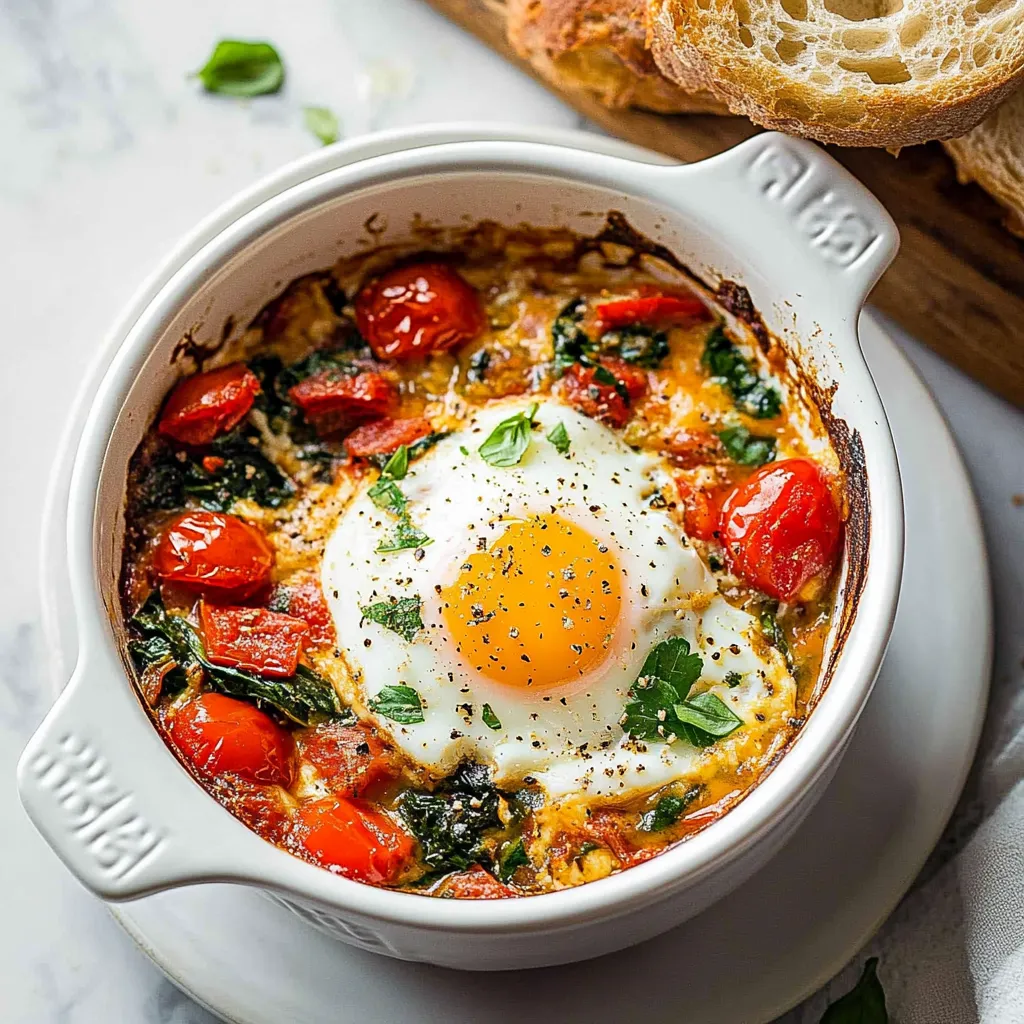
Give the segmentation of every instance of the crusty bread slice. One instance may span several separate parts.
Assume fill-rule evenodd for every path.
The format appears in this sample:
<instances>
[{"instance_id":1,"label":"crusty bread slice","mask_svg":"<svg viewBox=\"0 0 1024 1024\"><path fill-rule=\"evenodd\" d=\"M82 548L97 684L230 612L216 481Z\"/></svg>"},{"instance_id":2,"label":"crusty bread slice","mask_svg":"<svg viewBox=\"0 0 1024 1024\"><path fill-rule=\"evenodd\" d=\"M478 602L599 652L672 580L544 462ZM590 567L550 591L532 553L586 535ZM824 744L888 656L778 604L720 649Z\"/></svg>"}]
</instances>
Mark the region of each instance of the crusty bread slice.
<instances>
[{"instance_id":1,"label":"crusty bread slice","mask_svg":"<svg viewBox=\"0 0 1024 1024\"><path fill-rule=\"evenodd\" d=\"M558 88L592 92L604 105L614 108L634 106L662 113L729 113L726 105L699 86L691 91L663 77L646 47L645 0L507 0L507 30L510 43L540 74Z\"/></svg>"},{"instance_id":2,"label":"crusty bread slice","mask_svg":"<svg viewBox=\"0 0 1024 1024\"><path fill-rule=\"evenodd\" d=\"M1024 0L648 0L651 43L657 63L669 78L690 86L696 81L723 98L733 112L745 114L759 124L827 142L848 145L897 147L961 135L977 125L1024 77Z\"/></svg>"},{"instance_id":3,"label":"crusty bread slice","mask_svg":"<svg viewBox=\"0 0 1024 1024\"><path fill-rule=\"evenodd\" d=\"M958 177L962 182L975 181L1006 207L1005 227L1013 233L1024 238L1024 91L1018 90L980 124L964 136L946 141L944 145L956 164Z\"/></svg>"}]
</instances>

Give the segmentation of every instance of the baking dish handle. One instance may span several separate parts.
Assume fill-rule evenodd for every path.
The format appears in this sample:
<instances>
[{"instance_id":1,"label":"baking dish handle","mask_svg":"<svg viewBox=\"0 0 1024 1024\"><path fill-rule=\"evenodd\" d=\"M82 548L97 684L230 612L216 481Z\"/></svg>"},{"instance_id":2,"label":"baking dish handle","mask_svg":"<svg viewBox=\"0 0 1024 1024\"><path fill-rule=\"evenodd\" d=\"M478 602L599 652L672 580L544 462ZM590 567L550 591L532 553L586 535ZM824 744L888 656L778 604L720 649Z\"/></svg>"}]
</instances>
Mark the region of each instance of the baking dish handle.
<instances>
[{"instance_id":1,"label":"baking dish handle","mask_svg":"<svg viewBox=\"0 0 1024 1024\"><path fill-rule=\"evenodd\" d=\"M854 324L869 293L897 253L900 233L886 209L859 181L815 143L767 131L713 157L688 165L651 165L644 172L662 202L701 221L711 211L728 211L728 218L715 218L718 231L723 220L738 245L762 244L769 252L766 274L778 273L777 284L791 290L794 281L806 283L803 291L824 290L835 313Z\"/></svg>"},{"instance_id":2,"label":"baking dish handle","mask_svg":"<svg viewBox=\"0 0 1024 1024\"><path fill-rule=\"evenodd\" d=\"M28 744L18 765L19 794L32 822L76 877L99 897L118 902L180 885L203 881L248 881L267 871L266 856L275 852L269 844L251 841L255 836L214 800L196 799L195 782L175 760L139 703L126 698L105 699L111 677L124 686L124 669L113 656L96 655L93 659L81 659L73 677Z\"/></svg>"}]
</instances>

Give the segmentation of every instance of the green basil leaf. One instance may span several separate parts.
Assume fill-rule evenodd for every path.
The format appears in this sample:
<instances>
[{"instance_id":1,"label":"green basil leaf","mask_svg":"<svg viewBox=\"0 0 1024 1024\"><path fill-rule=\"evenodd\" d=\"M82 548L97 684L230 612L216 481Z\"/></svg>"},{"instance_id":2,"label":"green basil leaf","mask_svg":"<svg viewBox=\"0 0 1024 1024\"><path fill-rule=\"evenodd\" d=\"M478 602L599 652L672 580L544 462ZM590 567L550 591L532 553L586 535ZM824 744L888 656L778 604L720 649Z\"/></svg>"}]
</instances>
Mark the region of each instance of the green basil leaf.
<instances>
[{"instance_id":1,"label":"green basil leaf","mask_svg":"<svg viewBox=\"0 0 1024 1024\"><path fill-rule=\"evenodd\" d=\"M527 865L531 862L525 851L523 840L520 838L513 843L506 844L499 855L497 866L497 876L501 882L508 882L519 867Z\"/></svg>"},{"instance_id":2,"label":"green basil leaf","mask_svg":"<svg viewBox=\"0 0 1024 1024\"><path fill-rule=\"evenodd\" d=\"M421 599L417 597L393 599L378 602L360 609L363 617L399 634L409 643L424 626L420 616Z\"/></svg>"},{"instance_id":3,"label":"green basil leaf","mask_svg":"<svg viewBox=\"0 0 1024 1024\"><path fill-rule=\"evenodd\" d=\"M746 426L739 425L723 429L718 435L727 453L734 462L740 465L757 467L771 461L775 458L777 442L774 437L754 435Z\"/></svg>"},{"instance_id":4,"label":"green basil leaf","mask_svg":"<svg viewBox=\"0 0 1024 1024\"><path fill-rule=\"evenodd\" d=\"M706 691L673 706L675 719L684 726L691 727L682 730L688 740L696 746L708 746L716 739L729 735L744 723L714 692Z\"/></svg>"},{"instance_id":5,"label":"green basil leaf","mask_svg":"<svg viewBox=\"0 0 1024 1024\"><path fill-rule=\"evenodd\" d=\"M316 106L306 106L303 111L305 127L324 145L329 145L339 140L340 128L337 116L329 108Z\"/></svg>"},{"instance_id":6,"label":"green basil leaf","mask_svg":"<svg viewBox=\"0 0 1024 1024\"><path fill-rule=\"evenodd\" d=\"M653 677L663 680L672 686L676 694L676 701L684 700L693 684L699 679L703 669L703 663L699 654L691 653L688 641L683 637L673 637L659 643L648 654L641 669L640 678Z\"/></svg>"},{"instance_id":7,"label":"green basil leaf","mask_svg":"<svg viewBox=\"0 0 1024 1024\"><path fill-rule=\"evenodd\" d=\"M264 42L251 42L235 40L221 40L216 45L206 64L196 73L206 91L241 97L250 97L278 92L284 81L284 66L278 53L271 44Z\"/></svg>"},{"instance_id":8,"label":"green basil leaf","mask_svg":"<svg viewBox=\"0 0 1024 1024\"><path fill-rule=\"evenodd\" d=\"M500 730L502 726L500 721L489 703L484 703L482 710L482 720L487 727L493 730Z\"/></svg>"},{"instance_id":9,"label":"green basil leaf","mask_svg":"<svg viewBox=\"0 0 1024 1024\"><path fill-rule=\"evenodd\" d=\"M774 418L780 414L782 403L781 394L771 382L760 376L740 351L726 335L719 324L711 332L706 341L702 361L713 377L717 378L726 389L739 409L754 418Z\"/></svg>"},{"instance_id":10,"label":"green basil leaf","mask_svg":"<svg viewBox=\"0 0 1024 1024\"><path fill-rule=\"evenodd\" d=\"M393 534L379 543L375 549L377 553L392 553L412 549L417 549L425 547L432 543L432 539L417 527L413 523L407 512L398 519Z\"/></svg>"},{"instance_id":11,"label":"green basil leaf","mask_svg":"<svg viewBox=\"0 0 1024 1024\"><path fill-rule=\"evenodd\" d=\"M570 448L571 442L568 433L563 422L560 421L546 436L560 454L567 454Z\"/></svg>"},{"instance_id":12,"label":"green basil leaf","mask_svg":"<svg viewBox=\"0 0 1024 1024\"><path fill-rule=\"evenodd\" d=\"M675 688L666 681L653 677L641 677L628 691L628 698L620 723L625 732L633 739L665 739L671 732L673 723L669 717L672 708L679 698Z\"/></svg>"},{"instance_id":13,"label":"green basil leaf","mask_svg":"<svg viewBox=\"0 0 1024 1024\"><path fill-rule=\"evenodd\" d=\"M366 492L376 507L399 516L406 512L407 502L404 493L392 479L383 476Z\"/></svg>"},{"instance_id":14,"label":"green basil leaf","mask_svg":"<svg viewBox=\"0 0 1024 1024\"><path fill-rule=\"evenodd\" d=\"M539 407L534 402L529 407L500 422L478 449L482 458L491 465L499 467L510 467L519 464L530 443L533 417Z\"/></svg>"},{"instance_id":15,"label":"green basil leaf","mask_svg":"<svg viewBox=\"0 0 1024 1024\"><path fill-rule=\"evenodd\" d=\"M641 831L656 832L663 831L673 826L683 814L685 810L699 795L701 791L701 786L693 786L682 795L668 794L659 799L654 808L642 814L638 827Z\"/></svg>"},{"instance_id":16,"label":"green basil leaf","mask_svg":"<svg viewBox=\"0 0 1024 1024\"><path fill-rule=\"evenodd\" d=\"M385 686L368 702L371 710L400 724L416 724L424 721L421 698L414 688L403 685Z\"/></svg>"},{"instance_id":17,"label":"green basil leaf","mask_svg":"<svg viewBox=\"0 0 1024 1024\"><path fill-rule=\"evenodd\" d=\"M871 958L866 961L861 977L853 989L838 1000L829 1005L821 1019L820 1024L888 1024L889 1020L884 990L877 976L878 958Z\"/></svg>"},{"instance_id":18,"label":"green basil leaf","mask_svg":"<svg viewBox=\"0 0 1024 1024\"><path fill-rule=\"evenodd\" d=\"M409 449L407 445L403 444L392 454L384 466L382 472L382 476L386 476L392 480L399 480L404 478L407 474L409 463Z\"/></svg>"}]
</instances>

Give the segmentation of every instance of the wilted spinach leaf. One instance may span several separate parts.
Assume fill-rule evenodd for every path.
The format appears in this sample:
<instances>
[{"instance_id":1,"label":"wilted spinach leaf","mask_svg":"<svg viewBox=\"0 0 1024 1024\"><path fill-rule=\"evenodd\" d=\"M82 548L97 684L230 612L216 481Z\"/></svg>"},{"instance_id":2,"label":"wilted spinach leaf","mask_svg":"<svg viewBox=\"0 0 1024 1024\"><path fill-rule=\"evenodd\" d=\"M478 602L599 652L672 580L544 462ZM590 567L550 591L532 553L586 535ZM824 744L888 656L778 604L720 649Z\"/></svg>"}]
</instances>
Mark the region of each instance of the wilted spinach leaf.
<instances>
[{"instance_id":1,"label":"wilted spinach leaf","mask_svg":"<svg viewBox=\"0 0 1024 1024\"><path fill-rule=\"evenodd\" d=\"M781 395L773 384L760 376L725 333L720 324L712 330L706 341L702 361L712 375L720 380L740 410L755 418L772 418L780 414L782 402Z\"/></svg>"},{"instance_id":2,"label":"wilted spinach leaf","mask_svg":"<svg viewBox=\"0 0 1024 1024\"><path fill-rule=\"evenodd\" d=\"M581 323L586 311L586 304L582 298L577 297L570 301L561 311L553 322L551 330L554 355L554 369L556 377L561 377L571 365L578 362L587 364L592 363L596 352L596 347L593 341L582 328Z\"/></svg>"},{"instance_id":3,"label":"wilted spinach leaf","mask_svg":"<svg viewBox=\"0 0 1024 1024\"><path fill-rule=\"evenodd\" d=\"M772 460L775 456L777 442L774 437L754 435L749 429L741 425L737 425L721 430L718 435L727 453L734 463L741 465L758 467Z\"/></svg>"},{"instance_id":4,"label":"wilted spinach leaf","mask_svg":"<svg viewBox=\"0 0 1024 1024\"><path fill-rule=\"evenodd\" d=\"M659 832L667 829L676 823L685 810L699 795L702 788L698 785L690 788L682 795L668 794L660 798L654 808L643 813L638 826L639 830L649 832Z\"/></svg>"},{"instance_id":5,"label":"wilted spinach leaf","mask_svg":"<svg viewBox=\"0 0 1024 1024\"><path fill-rule=\"evenodd\" d=\"M601 348L605 353L616 356L629 363L649 369L656 369L670 352L666 332L641 324L633 324L605 333L601 340Z\"/></svg>"}]
</instances>

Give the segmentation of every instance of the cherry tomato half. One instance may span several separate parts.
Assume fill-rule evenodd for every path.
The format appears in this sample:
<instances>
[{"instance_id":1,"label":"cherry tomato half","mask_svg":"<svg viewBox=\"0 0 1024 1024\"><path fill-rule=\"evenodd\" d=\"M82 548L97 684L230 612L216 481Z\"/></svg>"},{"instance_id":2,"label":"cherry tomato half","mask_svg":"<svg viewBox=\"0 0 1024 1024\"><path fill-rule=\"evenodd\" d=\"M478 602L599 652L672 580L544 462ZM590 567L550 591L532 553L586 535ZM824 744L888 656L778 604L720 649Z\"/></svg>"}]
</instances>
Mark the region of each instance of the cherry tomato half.
<instances>
[{"instance_id":1,"label":"cherry tomato half","mask_svg":"<svg viewBox=\"0 0 1024 1024\"><path fill-rule=\"evenodd\" d=\"M243 364L237 363L210 371L196 374L180 381L171 392L164 406L158 425L159 432L184 444L197 446L210 443L215 437L232 429L247 415L260 389L259 379Z\"/></svg>"},{"instance_id":2,"label":"cherry tomato half","mask_svg":"<svg viewBox=\"0 0 1024 1024\"><path fill-rule=\"evenodd\" d=\"M377 884L393 881L399 876L413 856L415 841L387 816L364 803L345 799L328 798L303 805L298 814L299 835L302 845L317 863L350 878Z\"/></svg>"},{"instance_id":3,"label":"cherry tomato half","mask_svg":"<svg viewBox=\"0 0 1024 1024\"><path fill-rule=\"evenodd\" d=\"M615 427L623 427L628 421L631 414L628 399L622 395L615 384L601 381L601 370L614 377L613 373L605 367L583 366L579 364L574 364L566 370L562 380L563 395L568 403L586 415Z\"/></svg>"},{"instance_id":4,"label":"cherry tomato half","mask_svg":"<svg viewBox=\"0 0 1024 1024\"><path fill-rule=\"evenodd\" d=\"M345 447L349 454L355 457L362 457L379 454L391 454L402 445L409 445L417 440L430 434L432 430L430 422L422 417L400 419L382 419L358 427L345 438Z\"/></svg>"},{"instance_id":5,"label":"cherry tomato half","mask_svg":"<svg viewBox=\"0 0 1024 1024\"><path fill-rule=\"evenodd\" d=\"M710 486L698 488L680 477L676 482L683 508L683 526L688 536L707 541L715 540L719 529L722 503L728 488Z\"/></svg>"},{"instance_id":6,"label":"cherry tomato half","mask_svg":"<svg viewBox=\"0 0 1024 1024\"><path fill-rule=\"evenodd\" d=\"M490 899L517 898L520 894L500 881L477 863L467 870L448 876L437 894L445 898L472 899Z\"/></svg>"},{"instance_id":7,"label":"cherry tomato half","mask_svg":"<svg viewBox=\"0 0 1024 1024\"><path fill-rule=\"evenodd\" d=\"M812 578L829 572L835 564L842 534L841 517L826 476L815 462L808 459L795 458L765 465L736 487L724 501L720 523L720 536L730 570L764 593L783 601L792 600Z\"/></svg>"},{"instance_id":8,"label":"cherry tomato half","mask_svg":"<svg viewBox=\"0 0 1024 1024\"><path fill-rule=\"evenodd\" d=\"M681 296L656 293L602 303L596 307L596 315L600 323L600 329L604 332L636 323L660 323L679 320L702 320L710 317L707 308L702 301L694 296Z\"/></svg>"},{"instance_id":9,"label":"cherry tomato half","mask_svg":"<svg viewBox=\"0 0 1024 1024\"><path fill-rule=\"evenodd\" d=\"M485 326L484 314L476 291L451 267L437 262L424 262L394 268L363 288L355 299L356 324L377 357L383 359L406 359L448 350L475 337Z\"/></svg>"},{"instance_id":10,"label":"cherry tomato half","mask_svg":"<svg viewBox=\"0 0 1024 1024\"><path fill-rule=\"evenodd\" d=\"M292 578L285 584L278 585L272 593L270 603L272 607L287 608L287 614L304 621L310 627L308 636L310 643L318 645L334 644L336 636L332 615L324 597L318 577L311 575L307 577Z\"/></svg>"},{"instance_id":11,"label":"cherry tomato half","mask_svg":"<svg viewBox=\"0 0 1024 1024\"><path fill-rule=\"evenodd\" d=\"M211 604L204 600L200 608L200 623L208 658L215 664L239 668L272 677L289 677L295 674L304 639L309 631L309 626L299 618L261 608L233 607Z\"/></svg>"},{"instance_id":12,"label":"cherry tomato half","mask_svg":"<svg viewBox=\"0 0 1024 1024\"><path fill-rule=\"evenodd\" d=\"M164 529L154 555L153 564L157 575L203 593L215 593L240 599L250 596L268 583L274 560L273 551L261 530L231 515L203 510L180 513Z\"/></svg>"},{"instance_id":13,"label":"cherry tomato half","mask_svg":"<svg viewBox=\"0 0 1024 1024\"><path fill-rule=\"evenodd\" d=\"M328 370L302 380L289 390L289 395L320 434L326 435L350 429L357 424L369 419L375 419L385 415L397 397L393 385L382 375L372 372L364 372L350 377Z\"/></svg>"},{"instance_id":14,"label":"cherry tomato half","mask_svg":"<svg viewBox=\"0 0 1024 1024\"><path fill-rule=\"evenodd\" d=\"M379 784L395 777L397 769L391 752L370 728L362 725L346 726L328 722L300 733L297 738L303 760L312 763L333 794L339 797L355 797L362 796Z\"/></svg>"},{"instance_id":15,"label":"cherry tomato half","mask_svg":"<svg viewBox=\"0 0 1024 1024\"><path fill-rule=\"evenodd\" d=\"M290 734L279 726L267 715L250 704L216 693L204 693L186 703L175 712L170 727L171 736L182 754L200 771L209 775L233 774L253 782L288 785L293 775L293 743Z\"/></svg>"}]
</instances>

